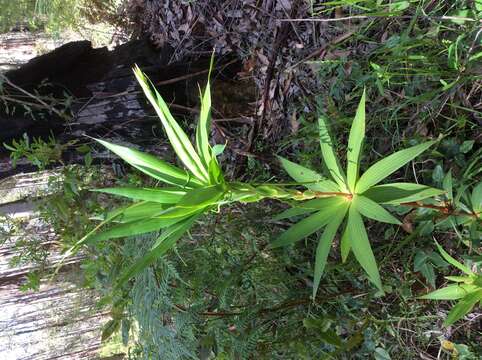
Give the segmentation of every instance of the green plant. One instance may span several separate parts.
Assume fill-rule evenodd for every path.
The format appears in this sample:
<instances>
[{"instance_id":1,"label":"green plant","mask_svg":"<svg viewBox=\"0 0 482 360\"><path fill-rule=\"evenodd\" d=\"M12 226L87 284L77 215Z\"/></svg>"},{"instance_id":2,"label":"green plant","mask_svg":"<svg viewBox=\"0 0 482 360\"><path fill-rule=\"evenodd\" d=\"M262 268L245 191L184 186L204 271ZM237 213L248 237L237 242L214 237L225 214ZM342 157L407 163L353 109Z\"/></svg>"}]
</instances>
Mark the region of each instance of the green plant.
<instances>
[{"instance_id":1,"label":"green plant","mask_svg":"<svg viewBox=\"0 0 482 360\"><path fill-rule=\"evenodd\" d=\"M15 167L18 160L24 157L32 164L40 170L44 170L49 165L53 163L62 162L62 154L64 150L76 142L71 142L67 144L59 144L52 133L46 141L40 138L34 138L31 140L25 132L22 139L18 140L13 140L11 145L4 144L5 148L11 151L10 156L12 162L12 166Z\"/></svg>"},{"instance_id":2,"label":"green plant","mask_svg":"<svg viewBox=\"0 0 482 360\"><path fill-rule=\"evenodd\" d=\"M359 177L360 158L365 131L365 94L362 98L350 133L347 170L346 177L338 162L331 143L325 118L319 118L320 142L323 156L332 180L327 179L313 171L280 158L285 169L298 182L294 185L304 184L308 190L302 191L288 187L284 184L253 184L226 182L216 157L223 147L218 145L211 147L208 140L211 117L211 98L209 81L201 98L200 117L196 132L196 147L192 145L188 137L174 119L163 99L140 70L136 67L135 74L148 99L155 109L176 154L187 170L183 170L150 155L102 140L96 140L140 171L171 186L162 188L109 188L96 190L137 200L134 204L116 209L103 216L101 223L77 243L70 251L74 251L85 243L135 235L164 229L149 253L118 278L120 285L165 253L196 221L202 214L233 202L252 202L267 198L290 200L312 200L288 211L284 217L316 212L292 227L271 244L273 248L293 243L325 226L332 220L323 234L316 255L314 296L317 290L332 240L344 218L348 214L346 229L342 241L342 253L345 260L351 248L373 283L382 290L376 262L372 252L361 215L379 221L397 224L401 223L379 204L400 205L443 193L444 191L417 184L401 183L376 185L381 181L431 146L435 141L420 144L393 154L375 164ZM101 232L97 231L109 223L118 223Z\"/></svg>"},{"instance_id":3,"label":"green plant","mask_svg":"<svg viewBox=\"0 0 482 360\"><path fill-rule=\"evenodd\" d=\"M306 184L308 189L326 195L326 198L312 200L300 206L293 207L280 215L277 219L313 213L294 225L270 245L274 247L284 246L300 240L326 226L316 250L315 275L313 294L315 296L327 259L331 244L346 216L346 223L340 246L343 261L346 260L351 250L362 267L379 290L383 291L375 258L372 251L362 217L391 224L401 224L401 222L388 212L382 205L401 206L443 193L444 191L413 183L397 183L376 185L433 145L435 141L426 142L397 152L388 156L369 167L366 172L359 176L361 155L365 134L365 94L363 94L352 125L348 141L347 162L347 173L343 171L335 151L328 129L327 119L323 116L319 116L319 129L321 153L331 179L326 179L314 171L281 158L282 165L294 180Z\"/></svg>"},{"instance_id":4,"label":"green plant","mask_svg":"<svg viewBox=\"0 0 482 360\"><path fill-rule=\"evenodd\" d=\"M482 274L479 274L473 271L467 266L459 262L451 256L437 243L437 248L444 259L453 266L463 272L467 276L447 276L446 279L455 283L432 292L426 295L419 297L420 299L437 300L459 300L457 304L452 308L444 322L444 326L449 326L471 311L476 304L482 302Z\"/></svg>"}]
</instances>

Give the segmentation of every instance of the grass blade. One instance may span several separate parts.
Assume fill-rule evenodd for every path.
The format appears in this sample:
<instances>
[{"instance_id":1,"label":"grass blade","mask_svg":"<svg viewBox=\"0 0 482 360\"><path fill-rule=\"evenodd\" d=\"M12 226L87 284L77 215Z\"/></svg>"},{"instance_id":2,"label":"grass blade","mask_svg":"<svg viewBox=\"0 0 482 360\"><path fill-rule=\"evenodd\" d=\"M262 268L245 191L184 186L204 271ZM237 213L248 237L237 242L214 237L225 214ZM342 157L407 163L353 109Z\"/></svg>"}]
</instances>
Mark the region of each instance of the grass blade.
<instances>
[{"instance_id":1,"label":"grass blade","mask_svg":"<svg viewBox=\"0 0 482 360\"><path fill-rule=\"evenodd\" d=\"M314 191L327 192L339 192L340 190L338 185L334 182L325 178L323 176L312 170L297 164L279 156L278 157L283 167L292 178L296 181L303 184L306 188Z\"/></svg>"},{"instance_id":2,"label":"grass blade","mask_svg":"<svg viewBox=\"0 0 482 360\"><path fill-rule=\"evenodd\" d=\"M364 196L360 195L356 195L356 207L359 213L368 218L378 221L392 224L401 225L401 222L381 206L372 200Z\"/></svg>"},{"instance_id":3,"label":"grass blade","mask_svg":"<svg viewBox=\"0 0 482 360\"><path fill-rule=\"evenodd\" d=\"M366 191L371 187L390 175L426 150L436 142L434 141L430 141L394 153L372 165L360 178L356 186L356 193L362 193Z\"/></svg>"},{"instance_id":4,"label":"grass blade","mask_svg":"<svg viewBox=\"0 0 482 360\"><path fill-rule=\"evenodd\" d=\"M183 187L186 186L192 186L200 183L194 179L190 178L187 172L165 162L152 155L122 146L113 144L103 140L97 139L95 140L117 155L132 166L152 177L166 183Z\"/></svg>"},{"instance_id":5,"label":"grass blade","mask_svg":"<svg viewBox=\"0 0 482 360\"><path fill-rule=\"evenodd\" d=\"M362 97L358 106L356 114L351 127L348 143L347 160L347 182L349 190L354 194L357 179L358 179L361 151L365 134L365 103L366 93L364 89Z\"/></svg>"},{"instance_id":6,"label":"grass blade","mask_svg":"<svg viewBox=\"0 0 482 360\"><path fill-rule=\"evenodd\" d=\"M188 137L172 116L166 103L151 83L138 67L134 67L134 73L145 94L149 101L155 109L163 125L172 147L180 159L193 175L204 183L208 183L208 176L207 169L202 162L191 143Z\"/></svg>"},{"instance_id":7,"label":"grass blade","mask_svg":"<svg viewBox=\"0 0 482 360\"><path fill-rule=\"evenodd\" d=\"M444 193L444 190L433 188L423 185L412 183L392 183L390 184L380 185L374 186L364 192L363 195L380 204L398 205L402 203L413 202L439 195Z\"/></svg>"},{"instance_id":8,"label":"grass blade","mask_svg":"<svg viewBox=\"0 0 482 360\"><path fill-rule=\"evenodd\" d=\"M472 208L474 211L479 213L482 212L482 182L479 182L474 188L471 195L471 200Z\"/></svg>"},{"instance_id":9,"label":"grass blade","mask_svg":"<svg viewBox=\"0 0 482 360\"><path fill-rule=\"evenodd\" d=\"M177 188L164 188L160 189L144 188L139 188L119 187L117 188L108 188L96 189L90 190L96 192L101 192L124 197L136 200L141 200L161 203L164 204L173 204L178 202L187 192L180 190Z\"/></svg>"},{"instance_id":10,"label":"grass blade","mask_svg":"<svg viewBox=\"0 0 482 360\"><path fill-rule=\"evenodd\" d=\"M326 263L333 239L338 229L346 214L349 204L345 203L338 207L335 213L333 214L332 221L328 224L320 238L316 251L316 255L314 272L313 299L315 298Z\"/></svg>"},{"instance_id":11,"label":"grass blade","mask_svg":"<svg viewBox=\"0 0 482 360\"><path fill-rule=\"evenodd\" d=\"M331 221L333 214L337 212L340 206L347 202L344 198L335 197L331 198L331 206L326 207L312 215L311 215L292 226L274 241L270 244L270 248L274 248L288 245L300 240L310 235L327 224L327 223Z\"/></svg>"},{"instance_id":12,"label":"grass blade","mask_svg":"<svg viewBox=\"0 0 482 360\"><path fill-rule=\"evenodd\" d=\"M379 273L376 261L372 251L371 247L361 215L356 209L356 206L350 206L347 225L348 236L350 237L350 243L355 257L367 274L371 282L381 291L383 291ZM356 201L356 197L355 199L352 201Z\"/></svg>"},{"instance_id":13,"label":"grass blade","mask_svg":"<svg viewBox=\"0 0 482 360\"><path fill-rule=\"evenodd\" d=\"M120 275L116 288L118 288L131 278L139 273L154 262L163 255L183 236L185 232L189 230L200 215L200 212L164 230L148 253L144 255L141 259L132 265Z\"/></svg>"},{"instance_id":14,"label":"grass blade","mask_svg":"<svg viewBox=\"0 0 482 360\"><path fill-rule=\"evenodd\" d=\"M333 144L331 139L325 117L320 115L318 122L319 122L319 130L320 144L322 156L330 174L330 175L339 186L340 190L344 192L348 191L346 183L346 178L342 169L340 165L337 157L334 152Z\"/></svg>"}]
</instances>

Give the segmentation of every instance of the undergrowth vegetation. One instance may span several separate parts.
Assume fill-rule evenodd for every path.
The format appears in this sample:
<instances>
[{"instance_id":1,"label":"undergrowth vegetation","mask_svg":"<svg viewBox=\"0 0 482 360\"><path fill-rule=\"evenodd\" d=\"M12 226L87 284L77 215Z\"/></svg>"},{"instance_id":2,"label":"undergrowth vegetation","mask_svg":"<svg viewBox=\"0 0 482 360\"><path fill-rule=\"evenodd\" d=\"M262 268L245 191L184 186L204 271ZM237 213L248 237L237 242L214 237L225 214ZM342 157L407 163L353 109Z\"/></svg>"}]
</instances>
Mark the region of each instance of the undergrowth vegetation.
<instances>
[{"instance_id":1,"label":"undergrowth vegetation","mask_svg":"<svg viewBox=\"0 0 482 360\"><path fill-rule=\"evenodd\" d=\"M90 149L86 150L86 167L66 167L61 188L43 204L42 215L62 237L66 256L81 250L89 255L82 265L83 286L97 289L103 296L99 307L109 307L112 318L103 328L103 341L118 334L131 359L479 359L482 349L480 304L482 300L481 212L482 202L480 127L482 123L481 26L482 3L477 0L434 1L424 0L400 1L311 1L313 17L332 17L334 27L356 21L357 31L329 48L331 56L305 62L323 84L315 95L308 92L297 101L296 129L276 144L258 138L255 149L276 155L276 167L251 156L242 182L224 175L229 144L212 144L210 80L201 95L199 118L194 135L184 131L169 111L169 107L139 68L134 72L150 104L154 107L177 158L175 164L146 153L102 139L96 141L132 166L132 171L113 179L91 164ZM41 169L60 157L63 145L24 138L9 146L14 160L24 156Z\"/></svg>"}]
</instances>

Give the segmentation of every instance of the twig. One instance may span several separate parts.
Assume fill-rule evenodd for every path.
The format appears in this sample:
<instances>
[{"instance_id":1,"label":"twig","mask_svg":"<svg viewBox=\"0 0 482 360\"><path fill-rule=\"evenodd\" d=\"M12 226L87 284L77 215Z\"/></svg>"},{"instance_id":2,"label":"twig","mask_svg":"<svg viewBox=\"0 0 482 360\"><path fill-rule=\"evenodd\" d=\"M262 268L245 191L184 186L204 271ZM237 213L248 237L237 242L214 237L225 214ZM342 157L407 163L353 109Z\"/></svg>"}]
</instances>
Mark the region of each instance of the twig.
<instances>
[{"instance_id":1,"label":"twig","mask_svg":"<svg viewBox=\"0 0 482 360\"><path fill-rule=\"evenodd\" d=\"M381 18L387 17L403 19L412 19L412 16L394 16L387 14L386 15L382 14L383 15L356 15L344 17L334 18L305 18L283 19L278 20L284 22L329 22L348 21L356 19ZM438 17L426 16L420 16L423 18L431 20L449 20L477 22L482 22L482 20L472 18L452 16L442 16Z\"/></svg>"},{"instance_id":2,"label":"twig","mask_svg":"<svg viewBox=\"0 0 482 360\"><path fill-rule=\"evenodd\" d=\"M12 82L5 76L1 75L2 79L9 85L24 94L31 98L32 98L38 102L46 108L58 115L61 118L65 118L65 114L62 113L56 109L51 105L50 105L45 102L40 98L31 93L16 85Z\"/></svg>"}]
</instances>

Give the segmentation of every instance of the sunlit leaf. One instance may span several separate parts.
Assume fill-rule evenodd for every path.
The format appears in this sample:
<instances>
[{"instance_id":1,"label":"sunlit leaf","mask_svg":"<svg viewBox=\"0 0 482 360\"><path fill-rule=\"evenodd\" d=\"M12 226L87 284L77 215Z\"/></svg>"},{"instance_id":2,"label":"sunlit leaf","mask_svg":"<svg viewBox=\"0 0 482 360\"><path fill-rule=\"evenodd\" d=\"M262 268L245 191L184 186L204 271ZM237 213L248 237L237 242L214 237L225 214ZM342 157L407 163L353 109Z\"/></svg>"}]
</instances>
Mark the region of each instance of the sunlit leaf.
<instances>
[{"instance_id":1,"label":"sunlit leaf","mask_svg":"<svg viewBox=\"0 0 482 360\"><path fill-rule=\"evenodd\" d=\"M180 186L191 186L194 184L201 184L196 179L190 178L187 172L169 164L161 160L156 157L124 146L116 145L100 139L95 139L100 143L132 166L154 178L169 184Z\"/></svg>"},{"instance_id":2,"label":"sunlit leaf","mask_svg":"<svg viewBox=\"0 0 482 360\"><path fill-rule=\"evenodd\" d=\"M172 116L167 105L161 96L150 82L138 67L134 67L134 73L146 96L149 101L154 108L162 123L168 137L171 145L179 158L190 171L193 175L204 183L208 182L207 166L204 165L191 143L188 137Z\"/></svg>"},{"instance_id":3,"label":"sunlit leaf","mask_svg":"<svg viewBox=\"0 0 482 360\"><path fill-rule=\"evenodd\" d=\"M399 225L402 223L381 206L369 198L362 195L355 195L357 200L356 203L356 207L359 213L368 218L382 222Z\"/></svg>"},{"instance_id":4,"label":"sunlit leaf","mask_svg":"<svg viewBox=\"0 0 482 360\"><path fill-rule=\"evenodd\" d=\"M321 175L312 170L292 162L279 156L278 157L283 167L294 180L302 184L310 190L324 192L340 192L338 185L334 182L325 178Z\"/></svg>"},{"instance_id":5,"label":"sunlit leaf","mask_svg":"<svg viewBox=\"0 0 482 360\"><path fill-rule=\"evenodd\" d=\"M160 189L144 188L131 188L120 187L116 188L110 188L94 189L90 191L106 193L119 196L125 197L136 200L142 200L161 203L166 204L172 204L176 203L184 196L186 192L177 188L164 188Z\"/></svg>"},{"instance_id":6,"label":"sunlit leaf","mask_svg":"<svg viewBox=\"0 0 482 360\"><path fill-rule=\"evenodd\" d=\"M151 232L157 231L168 226L170 226L182 220L184 217L179 217L175 218L153 218L143 219L135 221L128 223L124 223L119 225L115 225L110 228L106 230L96 234L89 237L88 241L92 242L95 241L102 241L117 238L143 234Z\"/></svg>"},{"instance_id":7,"label":"sunlit leaf","mask_svg":"<svg viewBox=\"0 0 482 360\"><path fill-rule=\"evenodd\" d=\"M312 215L309 216L291 227L269 245L274 248L291 244L304 238L310 235L327 224L338 210L346 201L344 198L334 197L329 199L332 205L326 207Z\"/></svg>"},{"instance_id":8,"label":"sunlit leaf","mask_svg":"<svg viewBox=\"0 0 482 360\"><path fill-rule=\"evenodd\" d=\"M482 289L471 293L467 295L463 298L452 308L444 322L444 326L448 326L452 324L470 312L477 302L482 301Z\"/></svg>"},{"instance_id":9,"label":"sunlit leaf","mask_svg":"<svg viewBox=\"0 0 482 360\"><path fill-rule=\"evenodd\" d=\"M388 184L374 186L364 192L363 195L378 203L383 204L398 205L402 203L414 202L438 195L443 194L445 190L436 189L423 185L412 183L392 183Z\"/></svg>"},{"instance_id":10,"label":"sunlit leaf","mask_svg":"<svg viewBox=\"0 0 482 360\"><path fill-rule=\"evenodd\" d=\"M351 249L351 239L349 235L348 227L346 226L340 241L340 251L343 264L344 263L345 263L347 259Z\"/></svg>"},{"instance_id":11,"label":"sunlit leaf","mask_svg":"<svg viewBox=\"0 0 482 360\"><path fill-rule=\"evenodd\" d=\"M214 185L212 186L204 187L191 190L187 192L177 205L179 207L202 207L216 203L223 195L225 191L221 185Z\"/></svg>"},{"instance_id":12,"label":"sunlit leaf","mask_svg":"<svg viewBox=\"0 0 482 360\"><path fill-rule=\"evenodd\" d=\"M333 239L340 225L344 218L350 203L346 202L338 207L335 213L333 214L332 219L326 227L321 236L316 250L316 256L314 272L313 298L315 298L320 282L321 276L323 272L326 265L327 259L331 246Z\"/></svg>"},{"instance_id":13,"label":"sunlit leaf","mask_svg":"<svg viewBox=\"0 0 482 360\"><path fill-rule=\"evenodd\" d=\"M199 120L198 125L196 131L196 145L197 149L206 168L208 167L211 161L212 152L209 143L209 133L211 125L211 99L210 80L210 76L208 76L208 80L204 92L201 97L201 107ZM209 73L211 72L213 61L213 56L211 59L210 69Z\"/></svg>"},{"instance_id":14,"label":"sunlit leaf","mask_svg":"<svg viewBox=\"0 0 482 360\"><path fill-rule=\"evenodd\" d=\"M371 247L362 218L355 206L352 205L349 210L347 225L348 236L350 237L351 248L357 260L368 275L368 277L373 284L381 291L383 291L376 261L372 251ZM352 201L356 201L355 197Z\"/></svg>"},{"instance_id":15,"label":"sunlit leaf","mask_svg":"<svg viewBox=\"0 0 482 360\"><path fill-rule=\"evenodd\" d=\"M397 170L422 153L435 143L435 141L430 141L394 153L386 157L374 164L362 175L357 183L356 188L356 193L362 193L366 191L371 187L390 175Z\"/></svg>"},{"instance_id":16,"label":"sunlit leaf","mask_svg":"<svg viewBox=\"0 0 482 360\"><path fill-rule=\"evenodd\" d=\"M148 266L152 264L160 257L166 253L184 234L188 230L190 229L201 213L198 213L164 230L158 238L147 254L146 254L139 260L122 273L118 280L117 287L121 286L129 279L138 274Z\"/></svg>"},{"instance_id":17,"label":"sunlit leaf","mask_svg":"<svg viewBox=\"0 0 482 360\"><path fill-rule=\"evenodd\" d=\"M438 300L457 300L462 298L477 289L476 285L457 284L453 284L440 289L438 289L425 295L419 297L419 299Z\"/></svg>"},{"instance_id":18,"label":"sunlit leaf","mask_svg":"<svg viewBox=\"0 0 482 360\"><path fill-rule=\"evenodd\" d=\"M324 116L320 116L318 120L319 125L319 129L320 145L322 154L325 164L328 169L330 175L339 186L340 190L344 191L344 192L348 191L346 181L346 177L335 154L333 144L329 132L327 121Z\"/></svg>"},{"instance_id":19,"label":"sunlit leaf","mask_svg":"<svg viewBox=\"0 0 482 360\"><path fill-rule=\"evenodd\" d=\"M356 114L351 127L348 143L347 156L347 182L349 190L353 193L355 190L355 185L358 178L361 153L361 151L365 134L365 100L366 94L364 90L362 97L358 106Z\"/></svg>"}]
</instances>

